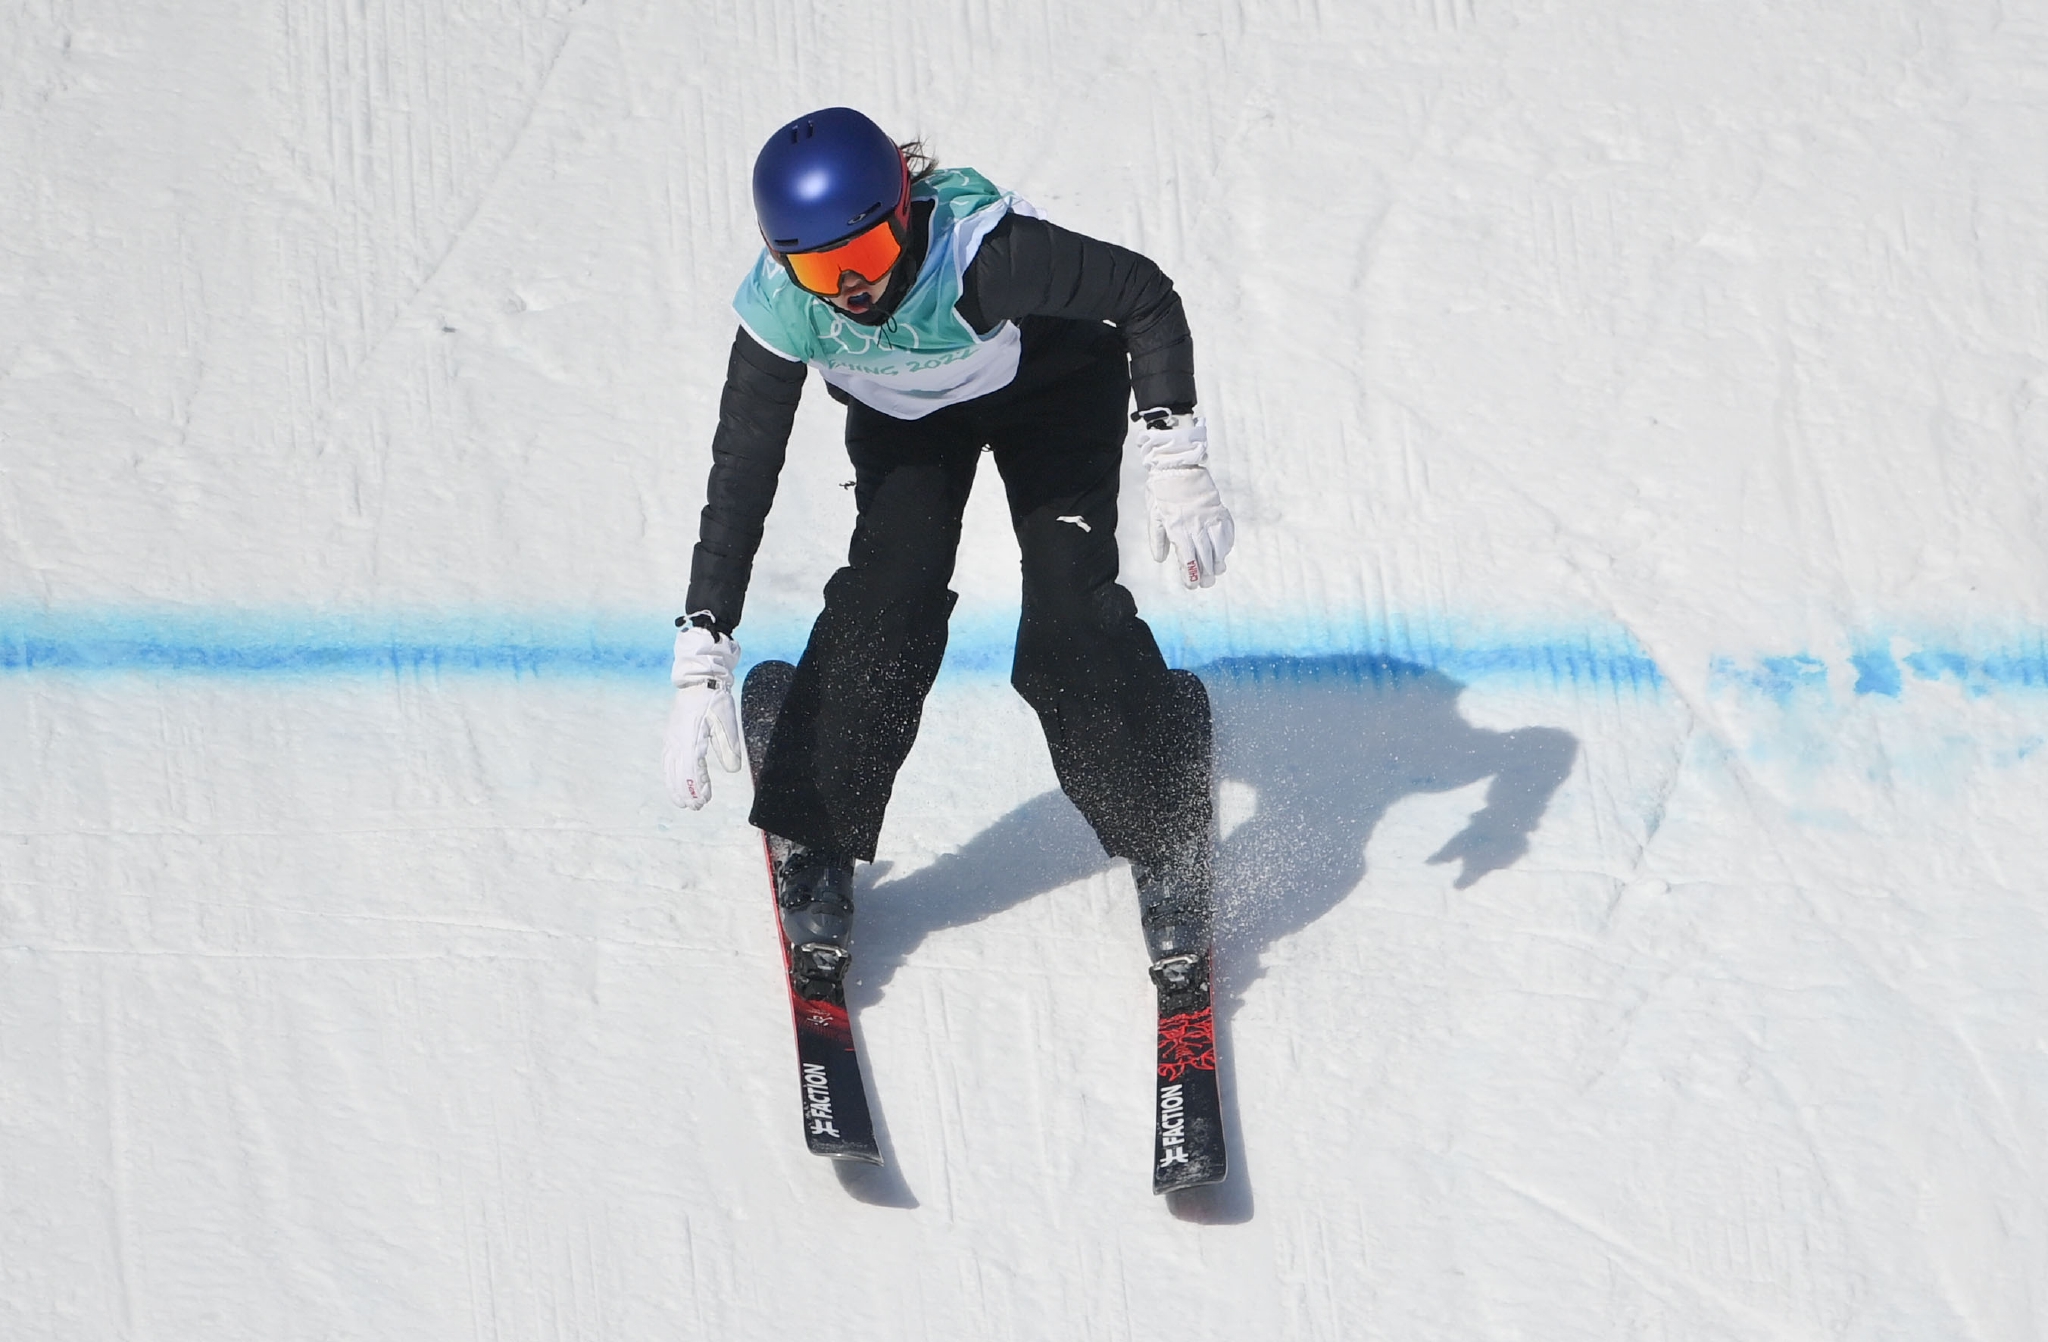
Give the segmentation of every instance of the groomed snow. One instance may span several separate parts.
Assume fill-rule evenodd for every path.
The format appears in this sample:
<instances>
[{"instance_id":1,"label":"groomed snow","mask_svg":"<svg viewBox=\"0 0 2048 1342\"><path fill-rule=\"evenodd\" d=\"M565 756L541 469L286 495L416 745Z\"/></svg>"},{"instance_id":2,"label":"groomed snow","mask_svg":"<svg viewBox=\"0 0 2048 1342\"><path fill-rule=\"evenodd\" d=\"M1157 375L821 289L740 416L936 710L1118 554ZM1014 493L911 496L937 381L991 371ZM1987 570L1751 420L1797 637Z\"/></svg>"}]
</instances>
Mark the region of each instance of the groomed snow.
<instances>
[{"instance_id":1,"label":"groomed snow","mask_svg":"<svg viewBox=\"0 0 2048 1342\"><path fill-rule=\"evenodd\" d=\"M2048 144L2048 10L1965 0L1265 0L844 3L840 0L22 0L0 7L0 1337L27 1339L1476 1339L2037 1339L2048 1329ZM799 110L844 101L1021 193L1056 220L1152 254L1184 291L1238 552L1213 593L1179 592L1125 526L1126 577L1173 659L1202 673L1217 703L1225 924L1219 953L1231 1182L1169 1201L1149 1195L1150 1003L1128 872L1091 848L1005 675L1016 560L991 475L972 506L952 652L862 894L855 1006L890 1168L845 1175L803 1153L777 952L742 775L696 816L667 804L657 768L668 624L682 597L739 276L754 251L746 173L766 132ZM850 526L835 408L812 383L740 636L750 657L795 654Z\"/></svg>"}]
</instances>

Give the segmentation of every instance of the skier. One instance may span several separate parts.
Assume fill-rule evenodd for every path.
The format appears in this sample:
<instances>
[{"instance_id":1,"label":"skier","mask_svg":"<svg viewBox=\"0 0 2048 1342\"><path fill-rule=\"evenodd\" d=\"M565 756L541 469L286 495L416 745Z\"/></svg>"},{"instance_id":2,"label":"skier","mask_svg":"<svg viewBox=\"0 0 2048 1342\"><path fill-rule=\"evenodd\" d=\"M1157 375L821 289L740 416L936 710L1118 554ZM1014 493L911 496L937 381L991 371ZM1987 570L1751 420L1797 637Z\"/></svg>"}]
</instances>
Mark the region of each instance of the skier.
<instances>
[{"instance_id":1,"label":"skier","mask_svg":"<svg viewBox=\"0 0 2048 1342\"><path fill-rule=\"evenodd\" d=\"M894 778L909 749L944 650L962 513L983 446L992 449L1021 551L1022 610L1011 680L1041 720L1059 782L1111 855L1131 859L1153 961L1208 943L1207 709L1198 687L1172 675L1118 575L1116 490L1134 392L1155 560L1173 555L1186 587L1212 586L1233 543L1233 525L1206 465L1206 426L1195 407L1191 338L1172 282L1145 256L1060 228L971 169L938 169L918 142L900 145L859 111L830 107L790 121L771 136L754 163L753 193L764 249L733 300L741 323L731 348L684 616L678 619L664 765L672 799L693 810L710 799L709 750L731 771L741 765L733 687L745 591L809 366L844 406L857 514L846 566L834 573L759 769L752 824L788 842L776 889L790 945L815 952L795 973L843 974L855 860L871 861Z\"/></svg>"}]
</instances>

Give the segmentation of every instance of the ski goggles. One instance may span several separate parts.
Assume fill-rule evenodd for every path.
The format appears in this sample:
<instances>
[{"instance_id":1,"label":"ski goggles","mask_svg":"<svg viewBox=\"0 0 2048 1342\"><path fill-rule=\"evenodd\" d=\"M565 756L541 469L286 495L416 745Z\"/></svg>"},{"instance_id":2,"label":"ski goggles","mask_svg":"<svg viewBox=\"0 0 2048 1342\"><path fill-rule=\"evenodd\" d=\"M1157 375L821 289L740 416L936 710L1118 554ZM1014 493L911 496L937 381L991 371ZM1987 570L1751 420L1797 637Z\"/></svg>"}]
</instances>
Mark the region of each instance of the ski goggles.
<instances>
[{"instance_id":1,"label":"ski goggles","mask_svg":"<svg viewBox=\"0 0 2048 1342\"><path fill-rule=\"evenodd\" d=\"M830 298L840 293L842 276L849 271L868 283L879 281L891 270L904 252L896 218L892 215L844 241L820 250L790 253L775 253L796 284L811 294Z\"/></svg>"}]
</instances>

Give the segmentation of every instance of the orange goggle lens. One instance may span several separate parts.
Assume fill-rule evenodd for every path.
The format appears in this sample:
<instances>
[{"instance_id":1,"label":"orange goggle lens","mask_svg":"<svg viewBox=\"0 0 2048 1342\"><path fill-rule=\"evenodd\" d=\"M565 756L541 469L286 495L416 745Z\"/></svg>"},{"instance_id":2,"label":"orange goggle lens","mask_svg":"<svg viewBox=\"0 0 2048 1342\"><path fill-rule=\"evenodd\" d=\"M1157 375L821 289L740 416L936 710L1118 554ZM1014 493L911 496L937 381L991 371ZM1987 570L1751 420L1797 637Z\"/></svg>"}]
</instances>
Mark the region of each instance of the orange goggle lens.
<instances>
[{"instance_id":1,"label":"orange goggle lens","mask_svg":"<svg viewBox=\"0 0 2048 1342\"><path fill-rule=\"evenodd\" d=\"M884 220L840 244L824 250L785 254L782 258L797 284L814 295L831 296L839 293L842 274L851 271L870 284L886 275L902 254L902 247L888 219Z\"/></svg>"}]
</instances>

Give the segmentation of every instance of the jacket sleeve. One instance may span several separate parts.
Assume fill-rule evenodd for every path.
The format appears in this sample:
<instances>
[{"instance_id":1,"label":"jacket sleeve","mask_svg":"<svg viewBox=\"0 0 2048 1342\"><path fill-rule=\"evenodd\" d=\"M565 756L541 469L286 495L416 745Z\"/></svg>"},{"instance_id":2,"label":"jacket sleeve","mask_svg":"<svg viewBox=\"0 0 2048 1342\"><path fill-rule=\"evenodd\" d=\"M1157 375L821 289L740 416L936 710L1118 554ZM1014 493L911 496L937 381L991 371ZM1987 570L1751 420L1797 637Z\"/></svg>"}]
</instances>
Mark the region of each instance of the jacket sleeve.
<instances>
[{"instance_id":1,"label":"jacket sleeve","mask_svg":"<svg viewBox=\"0 0 2048 1342\"><path fill-rule=\"evenodd\" d=\"M1110 322L1120 328L1129 354L1135 402L1140 410L1164 406L1179 414L1191 411L1196 403L1192 342L1180 299L1171 281L1153 261L1135 252L1060 227L1041 219L1009 214L984 239L964 277L963 296L955 308L981 334L1003 321L1035 316Z\"/></svg>"},{"instance_id":2,"label":"jacket sleeve","mask_svg":"<svg viewBox=\"0 0 2048 1342\"><path fill-rule=\"evenodd\" d=\"M709 610L719 631L730 632L740 621L753 560L774 495L806 374L806 365L771 352L741 328L734 336L712 449L712 460L685 608L690 613Z\"/></svg>"}]
</instances>

